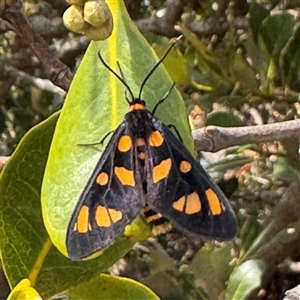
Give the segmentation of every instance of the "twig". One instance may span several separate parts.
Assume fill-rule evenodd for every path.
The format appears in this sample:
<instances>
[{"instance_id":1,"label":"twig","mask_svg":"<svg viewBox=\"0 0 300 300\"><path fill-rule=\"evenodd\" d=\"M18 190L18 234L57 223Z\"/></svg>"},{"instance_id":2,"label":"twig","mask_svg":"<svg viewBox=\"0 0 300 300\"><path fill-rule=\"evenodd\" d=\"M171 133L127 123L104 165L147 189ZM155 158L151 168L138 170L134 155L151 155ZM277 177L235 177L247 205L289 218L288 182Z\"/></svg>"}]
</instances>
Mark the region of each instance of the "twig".
<instances>
[{"instance_id":1,"label":"twig","mask_svg":"<svg viewBox=\"0 0 300 300\"><path fill-rule=\"evenodd\" d=\"M213 34L217 34L221 35L226 33L228 30L229 26L232 26L238 29L241 29L248 30L249 26L249 20L246 18L235 18L230 22L224 17L212 17L210 18L202 21L194 20L196 19L191 20L187 20L184 25L195 34L198 36L205 37L209 37L213 35Z\"/></svg>"},{"instance_id":2,"label":"twig","mask_svg":"<svg viewBox=\"0 0 300 300\"><path fill-rule=\"evenodd\" d=\"M62 98L65 97L66 93L63 89L59 87L54 85L51 81L47 79L43 79L31 76L28 74L13 67L9 65L5 65L4 68L5 72L7 72L10 76L16 80L21 81L22 81L27 84L36 86L37 87L42 90L48 91L54 93L59 94Z\"/></svg>"},{"instance_id":3,"label":"twig","mask_svg":"<svg viewBox=\"0 0 300 300\"><path fill-rule=\"evenodd\" d=\"M163 36L172 37L177 36L180 34L174 27L179 20L183 11L184 6L181 0L174 0L169 2L169 4L166 8L166 12L162 18L155 16L135 21L136 26L138 27L139 31L143 33L148 32L153 32ZM209 37L214 34L225 34L230 26L240 29L248 30L249 26L249 22L248 18L244 17L238 17L233 19L229 22L226 18L226 16L221 16L217 14L215 16L205 20L199 21L194 18L189 18L184 22L187 27L194 33L199 36L205 37Z\"/></svg>"},{"instance_id":4,"label":"twig","mask_svg":"<svg viewBox=\"0 0 300 300\"><path fill-rule=\"evenodd\" d=\"M78 55L81 55L86 49L90 41L85 35L80 35L78 36L72 36L72 37L65 40L60 46L57 50L56 55L63 61L69 65L72 65Z\"/></svg>"},{"instance_id":5,"label":"twig","mask_svg":"<svg viewBox=\"0 0 300 300\"><path fill-rule=\"evenodd\" d=\"M292 137L300 137L300 119L288 121L272 124L260 125L256 126L238 127L225 128L214 126L210 126L192 131L192 133L197 150L212 152L216 152L220 150L228 147L252 143L271 142L276 140L280 140Z\"/></svg>"},{"instance_id":6,"label":"twig","mask_svg":"<svg viewBox=\"0 0 300 300\"><path fill-rule=\"evenodd\" d=\"M0 93L0 105L1 105L3 101L9 92L11 88L15 81L15 79L14 78L2 79L0 77L0 88L1 86Z\"/></svg>"},{"instance_id":7,"label":"twig","mask_svg":"<svg viewBox=\"0 0 300 300\"><path fill-rule=\"evenodd\" d=\"M73 75L70 69L64 64L50 51L47 43L30 25L25 14L21 10L21 1L6 1L6 8L3 14L5 20L14 26L19 36L30 45L31 49L43 64L46 71L48 75L50 80L57 86L59 86L66 91L68 90L70 83L72 79Z\"/></svg>"},{"instance_id":8,"label":"twig","mask_svg":"<svg viewBox=\"0 0 300 300\"><path fill-rule=\"evenodd\" d=\"M7 32L8 31L12 31L14 30L13 26L6 21L2 19L0 19L0 34L3 34Z\"/></svg>"},{"instance_id":9,"label":"twig","mask_svg":"<svg viewBox=\"0 0 300 300\"><path fill-rule=\"evenodd\" d=\"M62 38L68 35L69 30L64 26L62 17L58 16L49 18L46 18L50 16L36 15L34 15L29 17L30 24L35 31L41 34L46 38L48 37L51 38L55 37L58 38Z\"/></svg>"},{"instance_id":10,"label":"twig","mask_svg":"<svg viewBox=\"0 0 300 300\"><path fill-rule=\"evenodd\" d=\"M164 36L170 37L179 36L180 34L174 27L179 19L182 13L183 9L183 4L181 0L171 0L166 8L164 16L160 18L156 16L148 18L137 20L135 23L141 33L150 31Z\"/></svg>"}]
</instances>

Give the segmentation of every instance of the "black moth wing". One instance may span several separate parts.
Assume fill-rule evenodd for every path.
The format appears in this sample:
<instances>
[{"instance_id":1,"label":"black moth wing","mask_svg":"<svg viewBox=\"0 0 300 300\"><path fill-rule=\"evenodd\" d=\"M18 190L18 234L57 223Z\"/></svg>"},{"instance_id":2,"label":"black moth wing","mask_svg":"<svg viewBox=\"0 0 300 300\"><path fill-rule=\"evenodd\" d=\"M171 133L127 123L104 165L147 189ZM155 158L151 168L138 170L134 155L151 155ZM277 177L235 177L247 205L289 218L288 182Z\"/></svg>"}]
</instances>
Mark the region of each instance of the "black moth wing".
<instances>
[{"instance_id":1,"label":"black moth wing","mask_svg":"<svg viewBox=\"0 0 300 300\"><path fill-rule=\"evenodd\" d=\"M114 132L81 195L70 220L67 232L66 244L69 257L73 260L78 260L89 256L113 244L116 238L124 232L125 226L133 221L138 214L143 208L145 201L141 198L142 192L142 185L134 159L136 156L136 148L132 147L126 152L119 151L118 144L122 136L130 137L126 134L128 129L126 122L124 120ZM115 168L120 168L126 168L133 177L129 184L120 181L126 174L117 175Z\"/></svg>"},{"instance_id":2,"label":"black moth wing","mask_svg":"<svg viewBox=\"0 0 300 300\"><path fill-rule=\"evenodd\" d=\"M171 161L171 167L166 177L157 182L153 182L153 176L149 176L147 182L147 200L150 207L185 230L204 237L220 240L230 240L235 236L237 229L237 222L234 214L226 197L220 189L187 149L175 136L169 128L159 120L153 117L153 124L163 137L163 144L159 147L152 147L148 145L148 154L150 158L148 169L148 174L154 174L154 168L164 160Z\"/></svg>"}]
</instances>

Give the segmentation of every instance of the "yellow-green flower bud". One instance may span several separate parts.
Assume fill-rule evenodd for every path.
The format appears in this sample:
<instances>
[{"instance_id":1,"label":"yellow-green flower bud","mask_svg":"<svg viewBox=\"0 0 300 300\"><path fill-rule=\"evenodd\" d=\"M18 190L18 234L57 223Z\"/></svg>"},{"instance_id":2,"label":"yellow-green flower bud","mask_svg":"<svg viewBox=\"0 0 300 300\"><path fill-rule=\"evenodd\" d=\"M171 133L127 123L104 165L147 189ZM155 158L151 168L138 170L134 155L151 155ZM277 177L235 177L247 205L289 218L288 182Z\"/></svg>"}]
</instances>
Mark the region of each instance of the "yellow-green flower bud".
<instances>
[{"instance_id":1,"label":"yellow-green flower bud","mask_svg":"<svg viewBox=\"0 0 300 300\"><path fill-rule=\"evenodd\" d=\"M83 8L77 5L71 5L65 12L63 16L63 21L66 27L72 31L77 32L82 32L84 25Z\"/></svg>"}]
</instances>

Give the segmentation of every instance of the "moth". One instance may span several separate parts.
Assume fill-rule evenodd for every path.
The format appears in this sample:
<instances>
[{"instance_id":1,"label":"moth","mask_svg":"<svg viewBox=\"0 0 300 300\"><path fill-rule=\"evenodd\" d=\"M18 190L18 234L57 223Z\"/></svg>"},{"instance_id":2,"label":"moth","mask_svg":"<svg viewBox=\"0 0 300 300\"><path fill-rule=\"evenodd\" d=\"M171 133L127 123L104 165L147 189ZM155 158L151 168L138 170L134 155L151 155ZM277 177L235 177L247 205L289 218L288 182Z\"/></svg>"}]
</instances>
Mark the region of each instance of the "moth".
<instances>
[{"instance_id":1,"label":"moth","mask_svg":"<svg viewBox=\"0 0 300 300\"><path fill-rule=\"evenodd\" d=\"M129 108L123 120L113 133L91 176L81 194L71 217L67 231L66 244L69 257L73 260L78 260L89 256L108 247L124 232L125 226L130 224L143 210L147 220L153 227L154 233L159 234L168 231L170 227L170 221L185 231L208 238L222 241L231 239L236 235L237 225L235 216L228 201L220 189L184 145L176 128L172 125L167 125L155 116L156 109L165 101L172 90L174 84L164 98L160 99L152 111L147 110L145 101L141 99L143 89L147 81L156 69L160 65L171 49L173 44L162 58L152 69L145 78L141 86L138 97L134 96L130 88L121 75L112 70L105 62L99 53L99 58L103 65L118 78L130 94L130 99L125 95Z\"/></svg>"}]
</instances>

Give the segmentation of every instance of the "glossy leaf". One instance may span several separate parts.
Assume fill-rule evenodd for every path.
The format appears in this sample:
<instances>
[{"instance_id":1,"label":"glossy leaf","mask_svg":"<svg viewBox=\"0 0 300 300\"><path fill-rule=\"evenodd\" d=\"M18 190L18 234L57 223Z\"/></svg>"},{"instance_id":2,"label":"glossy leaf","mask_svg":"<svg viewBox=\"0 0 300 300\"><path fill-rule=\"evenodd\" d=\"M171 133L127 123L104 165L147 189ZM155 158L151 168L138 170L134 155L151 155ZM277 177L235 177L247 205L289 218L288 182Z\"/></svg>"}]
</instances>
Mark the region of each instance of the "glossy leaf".
<instances>
[{"instance_id":1,"label":"glossy leaf","mask_svg":"<svg viewBox=\"0 0 300 300\"><path fill-rule=\"evenodd\" d=\"M23 299L30 300L42 300L41 296L38 293L33 287L31 287L30 281L27 279L23 279L23 280L19 282L17 286L13 289L7 299L8 300L25 300Z\"/></svg>"},{"instance_id":2,"label":"glossy leaf","mask_svg":"<svg viewBox=\"0 0 300 300\"><path fill-rule=\"evenodd\" d=\"M56 114L32 129L25 135L2 172L0 181L1 189L1 208L0 212L1 236L1 255L2 265L9 282L11 286L14 286L23 278L29 277L29 274L37 263L37 259L42 252L46 250L46 244L48 249L51 248L41 215L40 200L40 190L49 149L51 141L58 115Z\"/></svg>"},{"instance_id":3,"label":"glossy leaf","mask_svg":"<svg viewBox=\"0 0 300 300\"><path fill-rule=\"evenodd\" d=\"M245 299L253 292L261 286L262 277L265 271L266 267L265 263L261 260L253 259L246 262L239 266L231 273L228 284L226 296L226 300L238 300Z\"/></svg>"},{"instance_id":4,"label":"glossy leaf","mask_svg":"<svg viewBox=\"0 0 300 300\"><path fill-rule=\"evenodd\" d=\"M153 300L160 300L149 288L142 284L129 278L124 278L102 274L88 282L79 285L66 292L69 300L82 300L99 299L100 296L102 300L103 299L115 299L130 300L134 299Z\"/></svg>"}]
</instances>

